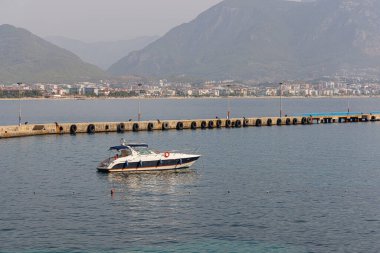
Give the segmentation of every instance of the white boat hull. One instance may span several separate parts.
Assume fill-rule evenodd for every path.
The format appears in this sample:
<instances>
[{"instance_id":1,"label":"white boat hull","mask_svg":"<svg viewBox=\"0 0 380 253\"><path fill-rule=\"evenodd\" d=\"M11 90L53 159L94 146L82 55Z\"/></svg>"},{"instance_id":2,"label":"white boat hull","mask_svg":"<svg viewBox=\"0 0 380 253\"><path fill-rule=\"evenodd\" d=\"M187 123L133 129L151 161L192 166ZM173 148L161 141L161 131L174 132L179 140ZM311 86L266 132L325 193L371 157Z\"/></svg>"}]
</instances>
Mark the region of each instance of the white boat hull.
<instances>
[{"instance_id":1,"label":"white boat hull","mask_svg":"<svg viewBox=\"0 0 380 253\"><path fill-rule=\"evenodd\" d=\"M161 157L159 160L156 156L154 160L146 159L135 159L129 160L125 158L121 158L112 160L107 160L103 162L97 167L98 171L103 172L109 173L114 172L134 172L153 171L174 170L178 170L188 168L192 166L200 156L198 155L175 154L171 154L171 157Z\"/></svg>"},{"instance_id":2,"label":"white boat hull","mask_svg":"<svg viewBox=\"0 0 380 253\"><path fill-rule=\"evenodd\" d=\"M131 168L110 169L102 167L97 167L98 171L110 173L113 172L135 172L154 171L158 171L175 170L179 170L188 168L192 166L195 162L194 160L193 162L191 162L179 165L158 166L151 167Z\"/></svg>"}]
</instances>

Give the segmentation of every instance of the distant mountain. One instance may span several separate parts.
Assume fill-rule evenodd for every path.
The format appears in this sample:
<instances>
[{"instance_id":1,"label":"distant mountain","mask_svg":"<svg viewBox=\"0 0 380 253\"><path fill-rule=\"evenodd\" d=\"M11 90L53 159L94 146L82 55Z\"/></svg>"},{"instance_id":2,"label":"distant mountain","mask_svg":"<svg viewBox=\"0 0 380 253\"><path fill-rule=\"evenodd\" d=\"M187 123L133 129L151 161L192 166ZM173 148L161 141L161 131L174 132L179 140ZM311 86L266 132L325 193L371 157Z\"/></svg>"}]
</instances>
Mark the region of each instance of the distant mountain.
<instances>
[{"instance_id":1,"label":"distant mountain","mask_svg":"<svg viewBox=\"0 0 380 253\"><path fill-rule=\"evenodd\" d=\"M142 49L152 42L158 39L158 36L149 36L139 37L135 39L105 42L101 42L87 43L81 41L58 36L51 36L44 38L48 41L58 46L68 50L74 53L80 57L84 61L93 64L105 70L107 69L114 63L123 57L124 57L133 51Z\"/></svg>"},{"instance_id":2,"label":"distant mountain","mask_svg":"<svg viewBox=\"0 0 380 253\"><path fill-rule=\"evenodd\" d=\"M380 76L380 14L380 0L327 0L305 1L263 0L226 0L201 14L195 20L172 29L164 36L142 50L133 52L110 67L109 72L115 75L124 75L133 74L157 77L194 77L206 79L243 79L266 80L305 79L337 74L366 75Z\"/></svg>"},{"instance_id":3,"label":"distant mountain","mask_svg":"<svg viewBox=\"0 0 380 253\"><path fill-rule=\"evenodd\" d=\"M15 27L10 25L0 25L0 83L19 82L69 82L101 79L107 75L97 67L82 61L79 57L68 51L58 47L46 41L24 29Z\"/></svg>"}]
</instances>

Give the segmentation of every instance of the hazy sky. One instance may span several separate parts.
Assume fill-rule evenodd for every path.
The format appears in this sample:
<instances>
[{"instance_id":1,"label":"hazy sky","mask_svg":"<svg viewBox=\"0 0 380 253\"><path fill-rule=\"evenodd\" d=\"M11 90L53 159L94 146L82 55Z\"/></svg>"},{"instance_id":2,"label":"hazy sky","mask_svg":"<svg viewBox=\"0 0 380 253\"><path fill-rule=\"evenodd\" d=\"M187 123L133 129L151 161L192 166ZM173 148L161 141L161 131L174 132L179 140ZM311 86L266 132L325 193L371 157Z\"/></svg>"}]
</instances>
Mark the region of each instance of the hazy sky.
<instances>
[{"instance_id":1,"label":"hazy sky","mask_svg":"<svg viewBox=\"0 0 380 253\"><path fill-rule=\"evenodd\" d=\"M222 1L223 0L0 0L0 24L9 24L25 28L38 35L43 37L51 35L57 35L77 39L84 41L104 41L133 38L145 35L162 35L175 26L194 19L199 14L210 7Z\"/></svg>"}]
</instances>

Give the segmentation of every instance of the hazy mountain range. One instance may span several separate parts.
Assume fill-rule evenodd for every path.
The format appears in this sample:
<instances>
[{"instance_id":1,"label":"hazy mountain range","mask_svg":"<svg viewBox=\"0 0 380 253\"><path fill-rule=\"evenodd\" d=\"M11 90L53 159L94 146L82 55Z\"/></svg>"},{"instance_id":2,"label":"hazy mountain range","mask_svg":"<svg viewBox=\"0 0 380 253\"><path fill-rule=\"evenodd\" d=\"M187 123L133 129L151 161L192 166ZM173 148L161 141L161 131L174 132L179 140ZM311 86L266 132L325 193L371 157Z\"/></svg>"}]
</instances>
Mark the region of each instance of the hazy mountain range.
<instances>
[{"instance_id":1,"label":"hazy mountain range","mask_svg":"<svg viewBox=\"0 0 380 253\"><path fill-rule=\"evenodd\" d=\"M29 83L34 82L71 82L76 81L99 80L107 75L96 66L83 62L78 56L66 50L52 44L46 41L24 29L15 27L10 25L0 25L0 83L4 83L25 82Z\"/></svg>"},{"instance_id":2,"label":"hazy mountain range","mask_svg":"<svg viewBox=\"0 0 380 253\"><path fill-rule=\"evenodd\" d=\"M84 61L93 64L105 70L107 69L114 63L123 57L127 56L131 51L138 50L142 49L152 42L159 38L158 36L149 36L139 37L131 40L109 41L88 43L77 40L67 38L59 36L49 36L44 39L58 46L68 50L74 53L80 57Z\"/></svg>"},{"instance_id":3,"label":"hazy mountain range","mask_svg":"<svg viewBox=\"0 0 380 253\"><path fill-rule=\"evenodd\" d=\"M308 79L335 74L380 77L380 0L326 0L304 1L264 0L225 0L201 14L194 20L174 28L161 38L149 37L128 41L104 43L85 43L62 38L47 38L61 47L44 40L23 29L7 25L0 25L0 82L54 82L96 80L109 77L135 75L150 77L168 78L173 77L204 79L227 79L273 81L295 79ZM118 59L121 59L110 67L107 74L99 68L83 61L91 62L105 68ZM79 55L82 59L65 49L69 49Z\"/></svg>"},{"instance_id":4,"label":"hazy mountain range","mask_svg":"<svg viewBox=\"0 0 380 253\"><path fill-rule=\"evenodd\" d=\"M380 75L380 4L380 0L329 0L307 1L259 0L226 0L201 14L194 20L173 29L164 36L141 50L133 52L110 67L109 73L116 75L136 74L145 76L162 77L172 76L217 79L251 79L266 80L305 79L329 75L349 73L353 75Z\"/></svg>"}]
</instances>

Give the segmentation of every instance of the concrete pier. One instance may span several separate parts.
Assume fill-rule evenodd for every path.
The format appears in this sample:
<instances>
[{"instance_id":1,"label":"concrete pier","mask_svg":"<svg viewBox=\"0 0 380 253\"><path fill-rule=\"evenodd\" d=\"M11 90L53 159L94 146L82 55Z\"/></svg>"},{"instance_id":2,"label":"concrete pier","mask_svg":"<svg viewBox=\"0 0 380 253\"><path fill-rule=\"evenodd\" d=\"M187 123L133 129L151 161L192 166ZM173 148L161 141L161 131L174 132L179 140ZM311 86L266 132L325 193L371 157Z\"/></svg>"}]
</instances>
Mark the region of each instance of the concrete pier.
<instances>
[{"instance_id":1,"label":"concrete pier","mask_svg":"<svg viewBox=\"0 0 380 253\"><path fill-rule=\"evenodd\" d=\"M136 132L141 131L157 131L176 130L193 129L191 130L202 129L233 128L272 126L280 126L303 125L318 124L366 122L380 121L380 114L361 114L353 114L333 116L328 114L315 116L296 116L274 117L233 118L231 119L204 119L182 120L163 120L116 122L71 123L30 124L18 126L0 126L0 138L7 138L29 136L53 134L70 134L74 135L80 133L86 133L90 134L106 132L122 132L132 131Z\"/></svg>"}]
</instances>

